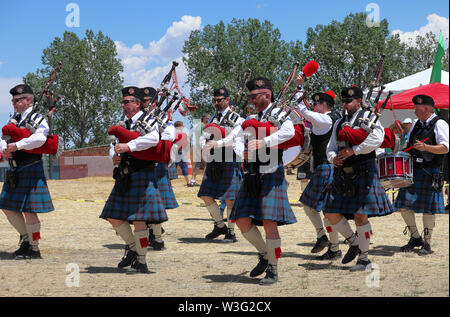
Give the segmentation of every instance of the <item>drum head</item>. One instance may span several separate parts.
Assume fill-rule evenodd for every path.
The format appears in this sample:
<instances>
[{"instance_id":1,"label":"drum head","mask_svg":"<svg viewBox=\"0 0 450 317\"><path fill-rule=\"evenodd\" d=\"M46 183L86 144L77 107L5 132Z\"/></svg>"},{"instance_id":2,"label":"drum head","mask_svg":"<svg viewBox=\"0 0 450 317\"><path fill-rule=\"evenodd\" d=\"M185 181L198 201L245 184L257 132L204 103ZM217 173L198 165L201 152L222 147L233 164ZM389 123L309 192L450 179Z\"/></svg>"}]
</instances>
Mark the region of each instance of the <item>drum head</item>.
<instances>
[{"instance_id":1,"label":"drum head","mask_svg":"<svg viewBox=\"0 0 450 317\"><path fill-rule=\"evenodd\" d=\"M286 166L290 163L295 160L297 156L300 152L301 150L301 146L296 146L289 148L283 152L283 156L282 157L283 161L283 165Z\"/></svg>"}]
</instances>

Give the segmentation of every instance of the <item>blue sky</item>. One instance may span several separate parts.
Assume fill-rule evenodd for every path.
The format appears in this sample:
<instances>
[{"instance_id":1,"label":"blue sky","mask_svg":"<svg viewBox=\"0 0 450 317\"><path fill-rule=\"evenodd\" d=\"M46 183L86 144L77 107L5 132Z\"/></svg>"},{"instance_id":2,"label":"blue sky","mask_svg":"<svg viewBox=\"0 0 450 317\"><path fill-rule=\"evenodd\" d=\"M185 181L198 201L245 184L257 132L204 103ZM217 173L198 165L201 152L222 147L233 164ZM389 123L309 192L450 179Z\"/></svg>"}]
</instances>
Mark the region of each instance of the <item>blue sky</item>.
<instances>
[{"instance_id":1,"label":"blue sky","mask_svg":"<svg viewBox=\"0 0 450 317\"><path fill-rule=\"evenodd\" d=\"M0 1L0 122L5 122L11 109L9 89L20 81L27 72L32 72L41 67L42 50L47 47L55 37L60 37L65 30L74 32L82 37L86 29L99 30L116 42L119 54L125 69L123 76L126 84L147 85L157 86L173 60L182 58L181 50L182 44L192 30L221 21L228 23L234 18L244 19L253 18L268 20L279 30L284 41L297 40L305 41L307 29L318 24L328 24L333 20L342 21L349 13L364 12L373 13L372 9L365 10L371 1L308 1L236 0L220 1L190 0L155 1L153 0L128 2L115 0L76 1L46 0L38 1L25 0L21 1ZM438 34L440 29L448 37L448 24L449 6L447 1L438 0L428 1L373 1L378 6L380 19L388 19L390 32L397 30L406 39L430 30ZM80 19L80 27L67 27L65 18L73 12L66 12L66 6L73 2L79 7ZM183 88L185 74L183 67L179 67L179 78Z\"/></svg>"}]
</instances>

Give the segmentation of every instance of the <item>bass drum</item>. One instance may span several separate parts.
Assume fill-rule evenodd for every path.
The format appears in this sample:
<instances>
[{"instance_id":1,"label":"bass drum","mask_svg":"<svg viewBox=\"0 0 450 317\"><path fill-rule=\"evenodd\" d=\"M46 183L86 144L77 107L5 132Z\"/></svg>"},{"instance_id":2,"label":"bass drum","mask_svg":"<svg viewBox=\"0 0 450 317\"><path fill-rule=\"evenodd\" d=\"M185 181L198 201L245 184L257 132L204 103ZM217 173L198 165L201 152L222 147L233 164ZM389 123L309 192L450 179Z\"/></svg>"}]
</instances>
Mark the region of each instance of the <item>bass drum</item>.
<instances>
[{"instance_id":1,"label":"bass drum","mask_svg":"<svg viewBox=\"0 0 450 317\"><path fill-rule=\"evenodd\" d=\"M283 152L283 165L287 168L297 168L308 162L310 158L312 153L310 148L304 151L302 151L302 147L300 146L295 146L289 148Z\"/></svg>"}]
</instances>

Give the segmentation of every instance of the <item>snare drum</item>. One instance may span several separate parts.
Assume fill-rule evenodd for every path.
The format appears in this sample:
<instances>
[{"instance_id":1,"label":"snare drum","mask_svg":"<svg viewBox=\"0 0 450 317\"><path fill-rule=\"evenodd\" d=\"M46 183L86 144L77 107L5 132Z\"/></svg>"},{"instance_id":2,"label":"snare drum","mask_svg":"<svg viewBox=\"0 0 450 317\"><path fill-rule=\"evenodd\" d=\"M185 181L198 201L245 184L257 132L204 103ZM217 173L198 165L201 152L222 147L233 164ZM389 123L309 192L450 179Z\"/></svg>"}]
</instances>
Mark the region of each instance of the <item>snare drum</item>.
<instances>
[{"instance_id":1,"label":"snare drum","mask_svg":"<svg viewBox=\"0 0 450 317\"><path fill-rule=\"evenodd\" d=\"M311 149L307 150L304 152L302 152L302 147L300 146L295 146L287 149L288 150L283 151L283 158L282 156L284 166L290 168L297 168L302 165L309 161L311 154Z\"/></svg>"},{"instance_id":2,"label":"snare drum","mask_svg":"<svg viewBox=\"0 0 450 317\"><path fill-rule=\"evenodd\" d=\"M378 171L378 175L381 183L384 187L389 188L401 188L410 186L414 183L413 180L413 163L412 156L405 152L401 152L397 153L388 153L382 154L377 157Z\"/></svg>"}]
</instances>

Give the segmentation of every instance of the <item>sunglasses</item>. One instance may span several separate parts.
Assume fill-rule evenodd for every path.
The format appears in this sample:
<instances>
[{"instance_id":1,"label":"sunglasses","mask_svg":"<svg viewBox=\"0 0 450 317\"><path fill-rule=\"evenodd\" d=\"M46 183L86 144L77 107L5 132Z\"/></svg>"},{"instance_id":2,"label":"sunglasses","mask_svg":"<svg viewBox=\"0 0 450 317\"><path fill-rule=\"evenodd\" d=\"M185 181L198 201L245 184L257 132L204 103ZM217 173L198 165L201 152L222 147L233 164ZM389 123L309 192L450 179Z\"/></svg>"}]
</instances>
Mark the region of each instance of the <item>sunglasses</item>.
<instances>
[{"instance_id":1,"label":"sunglasses","mask_svg":"<svg viewBox=\"0 0 450 317\"><path fill-rule=\"evenodd\" d=\"M122 99L121 104L127 105L129 103L133 103L136 101L132 100L123 100Z\"/></svg>"},{"instance_id":2,"label":"sunglasses","mask_svg":"<svg viewBox=\"0 0 450 317\"><path fill-rule=\"evenodd\" d=\"M342 103L345 104L351 103L354 99L352 98L344 98L343 100L342 98Z\"/></svg>"},{"instance_id":3,"label":"sunglasses","mask_svg":"<svg viewBox=\"0 0 450 317\"><path fill-rule=\"evenodd\" d=\"M247 97L250 99L255 99L258 95L265 94L267 93L265 92L261 92L259 93L251 94Z\"/></svg>"},{"instance_id":4,"label":"sunglasses","mask_svg":"<svg viewBox=\"0 0 450 317\"><path fill-rule=\"evenodd\" d=\"M11 100L13 104L19 102L19 101L27 98L28 97L18 97L20 98L16 98Z\"/></svg>"},{"instance_id":5,"label":"sunglasses","mask_svg":"<svg viewBox=\"0 0 450 317\"><path fill-rule=\"evenodd\" d=\"M213 101L213 103L219 103L226 99L227 98L216 98L218 99L214 98L212 99Z\"/></svg>"}]
</instances>

